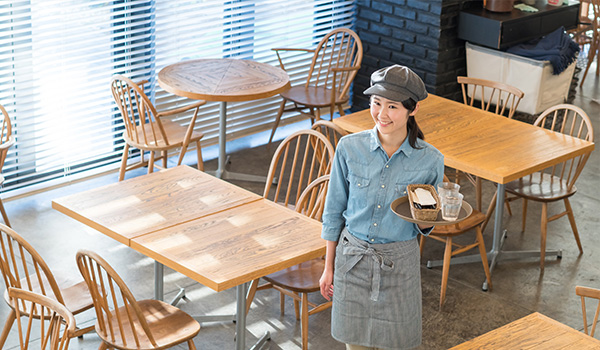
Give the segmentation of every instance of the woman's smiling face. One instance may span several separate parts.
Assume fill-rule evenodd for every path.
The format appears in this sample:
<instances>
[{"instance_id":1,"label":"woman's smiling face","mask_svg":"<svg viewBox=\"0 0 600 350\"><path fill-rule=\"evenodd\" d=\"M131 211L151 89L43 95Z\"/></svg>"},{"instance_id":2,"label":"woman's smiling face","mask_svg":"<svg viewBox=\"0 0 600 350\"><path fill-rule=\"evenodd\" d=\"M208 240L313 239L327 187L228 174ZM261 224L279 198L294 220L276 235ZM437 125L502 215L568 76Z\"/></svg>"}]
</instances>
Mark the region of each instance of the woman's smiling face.
<instances>
[{"instance_id":1,"label":"woman's smiling face","mask_svg":"<svg viewBox=\"0 0 600 350\"><path fill-rule=\"evenodd\" d=\"M401 102L394 101L377 95L371 95L370 112L379 132L383 136L397 136L403 139L406 137L407 131L407 123L409 115L414 115L417 109L410 113L403 105Z\"/></svg>"}]
</instances>

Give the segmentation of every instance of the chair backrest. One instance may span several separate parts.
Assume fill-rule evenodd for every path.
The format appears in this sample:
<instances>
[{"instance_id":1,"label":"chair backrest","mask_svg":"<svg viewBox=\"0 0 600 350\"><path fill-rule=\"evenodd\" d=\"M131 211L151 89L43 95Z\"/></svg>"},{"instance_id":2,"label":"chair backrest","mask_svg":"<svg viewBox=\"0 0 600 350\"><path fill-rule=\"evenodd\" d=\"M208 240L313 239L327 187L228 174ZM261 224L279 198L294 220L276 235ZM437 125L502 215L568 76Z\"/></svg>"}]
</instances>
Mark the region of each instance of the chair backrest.
<instances>
[{"instance_id":1,"label":"chair backrest","mask_svg":"<svg viewBox=\"0 0 600 350\"><path fill-rule=\"evenodd\" d=\"M311 129L316 130L320 132L325 135L334 147L337 147L337 142L338 144L340 138L344 136L349 134L349 133L331 121L321 119L312 125Z\"/></svg>"},{"instance_id":2,"label":"chair backrest","mask_svg":"<svg viewBox=\"0 0 600 350\"><path fill-rule=\"evenodd\" d=\"M600 289L591 288L587 287L580 286L576 286L576 294L581 297L582 309L584 328L585 333L593 337L598 321L600 314ZM590 332L588 332L588 328L587 315L585 301L586 298L596 299L598 301L595 312Z\"/></svg>"},{"instance_id":3,"label":"chair backrest","mask_svg":"<svg viewBox=\"0 0 600 350\"><path fill-rule=\"evenodd\" d=\"M325 86L335 91L335 97L337 101L347 99L352 82L357 74L362 62L363 53L362 42L355 32L347 28L338 28L333 30L323 37L316 47L305 86Z\"/></svg>"},{"instance_id":4,"label":"chair backrest","mask_svg":"<svg viewBox=\"0 0 600 350\"><path fill-rule=\"evenodd\" d=\"M25 290L11 287L7 290L13 307L15 311L21 350L28 350L30 339L40 343L31 347L35 349L64 350L68 349L70 339L75 330L76 323L73 314L63 305L54 300L40 294ZM41 326L36 326L40 332L40 339L35 338L31 339L34 318L41 320Z\"/></svg>"},{"instance_id":5,"label":"chair backrest","mask_svg":"<svg viewBox=\"0 0 600 350\"><path fill-rule=\"evenodd\" d=\"M322 134L314 130L309 129L295 132L282 141L273 155L268 174L263 197L286 206L294 206L303 190L314 180L324 175L329 174L334 153L333 147L327 138ZM272 185L275 179L277 185Z\"/></svg>"},{"instance_id":6,"label":"chair backrest","mask_svg":"<svg viewBox=\"0 0 600 350\"><path fill-rule=\"evenodd\" d=\"M35 292L54 299L64 306L64 301L57 283L47 264L32 246L22 237L9 227L0 223L0 268L5 285L7 289L11 287Z\"/></svg>"},{"instance_id":7,"label":"chair backrest","mask_svg":"<svg viewBox=\"0 0 600 350\"><path fill-rule=\"evenodd\" d=\"M167 135L161 122L157 115L155 107L145 93L143 86L147 81L136 83L128 78L121 75L115 75L111 80L111 90L113 97L122 116L124 124L126 129L123 134L124 139L131 145L140 149L151 150L170 145L167 136Z\"/></svg>"},{"instance_id":8,"label":"chair backrest","mask_svg":"<svg viewBox=\"0 0 600 350\"><path fill-rule=\"evenodd\" d=\"M316 220L321 221L330 178L330 174L324 175L314 180L305 188L297 202L295 208L296 211Z\"/></svg>"},{"instance_id":9,"label":"chair backrest","mask_svg":"<svg viewBox=\"0 0 600 350\"><path fill-rule=\"evenodd\" d=\"M584 140L594 142L594 133L592 124L586 113L580 108L576 106L568 104L561 104L548 108L535 120L534 125ZM566 182L569 190L571 189L584 167L591 153L588 153L563 162L544 170L543 173L558 177L562 180Z\"/></svg>"},{"instance_id":10,"label":"chair backrest","mask_svg":"<svg viewBox=\"0 0 600 350\"><path fill-rule=\"evenodd\" d=\"M503 83L482 79L461 76L457 76L457 81L461 86L463 97L463 102L471 106L475 106L473 102L477 100L482 110L489 111L491 106L496 106L491 112L512 118L515 112L517 107L524 95L524 92L517 88Z\"/></svg>"},{"instance_id":11,"label":"chair backrest","mask_svg":"<svg viewBox=\"0 0 600 350\"><path fill-rule=\"evenodd\" d=\"M103 340L111 344L118 344L120 348L149 348L158 346L139 305L132 293L118 274L104 259L94 252L86 250L79 250L76 256L77 265L89 289L92 298L97 319L96 331Z\"/></svg>"},{"instance_id":12,"label":"chair backrest","mask_svg":"<svg viewBox=\"0 0 600 350\"><path fill-rule=\"evenodd\" d=\"M14 136L12 132L12 124L8 113L4 107L0 104L0 111L2 114L2 118L0 121L0 171L3 166L9 149L15 142Z\"/></svg>"}]
</instances>

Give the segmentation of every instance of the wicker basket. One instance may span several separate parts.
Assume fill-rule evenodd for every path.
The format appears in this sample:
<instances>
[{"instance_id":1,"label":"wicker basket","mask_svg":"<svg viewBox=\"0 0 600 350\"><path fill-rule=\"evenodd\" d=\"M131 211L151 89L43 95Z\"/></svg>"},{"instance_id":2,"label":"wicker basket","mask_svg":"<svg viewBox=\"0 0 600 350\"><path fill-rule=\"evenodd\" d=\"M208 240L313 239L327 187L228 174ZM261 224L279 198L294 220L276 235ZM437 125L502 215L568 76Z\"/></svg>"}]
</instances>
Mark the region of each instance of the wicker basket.
<instances>
[{"instance_id":1,"label":"wicker basket","mask_svg":"<svg viewBox=\"0 0 600 350\"><path fill-rule=\"evenodd\" d=\"M433 221L437 220L438 213L441 207L440 201L436 191L432 185L424 184L412 184L407 186L407 189L410 206L411 213L413 218L418 220ZM436 201L436 209L419 209L415 208L413 198L414 194L413 191L418 188L423 188L429 191L432 195Z\"/></svg>"}]
</instances>

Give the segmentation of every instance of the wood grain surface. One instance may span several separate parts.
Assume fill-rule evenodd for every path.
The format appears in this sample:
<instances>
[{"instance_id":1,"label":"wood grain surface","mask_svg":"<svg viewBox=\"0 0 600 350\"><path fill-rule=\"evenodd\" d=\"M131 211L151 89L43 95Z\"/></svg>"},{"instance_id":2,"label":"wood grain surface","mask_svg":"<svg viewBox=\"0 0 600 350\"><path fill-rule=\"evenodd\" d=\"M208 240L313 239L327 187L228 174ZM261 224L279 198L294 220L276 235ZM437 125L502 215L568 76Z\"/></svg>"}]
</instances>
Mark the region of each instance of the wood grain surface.
<instances>
[{"instance_id":1,"label":"wood grain surface","mask_svg":"<svg viewBox=\"0 0 600 350\"><path fill-rule=\"evenodd\" d=\"M510 119L447 99L430 94L428 98L422 101L416 119L425 136L425 140L445 155L445 165L500 184L506 183L576 156L590 152L594 149L594 143L547 130L519 121ZM349 132L357 132L373 128L374 123L368 109L334 119L334 123Z\"/></svg>"},{"instance_id":2,"label":"wood grain surface","mask_svg":"<svg viewBox=\"0 0 600 350\"><path fill-rule=\"evenodd\" d=\"M158 83L165 90L176 95L200 100L229 102L254 100L273 96L289 88L290 86L289 78L286 72L279 68L271 65L248 60L230 59L199 59L179 62L163 68L158 75Z\"/></svg>"},{"instance_id":3,"label":"wood grain surface","mask_svg":"<svg viewBox=\"0 0 600 350\"><path fill-rule=\"evenodd\" d=\"M564 350L595 349L600 349L600 340L591 337L555 320L536 312L454 347L450 350L488 349L501 350L528 349L531 350L538 350L560 349Z\"/></svg>"},{"instance_id":4,"label":"wood grain surface","mask_svg":"<svg viewBox=\"0 0 600 350\"><path fill-rule=\"evenodd\" d=\"M325 253L325 241L320 238L321 223L266 199L262 199L175 226L134 238L131 242L131 247L138 251L216 291L221 291L314 258L321 256Z\"/></svg>"},{"instance_id":5,"label":"wood grain surface","mask_svg":"<svg viewBox=\"0 0 600 350\"><path fill-rule=\"evenodd\" d=\"M52 201L53 208L93 228L124 244L129 245L132 238L185 222L249 202L260 200L262 197L239 187L187 166L183 165L161 171L60 198Z\"/></svg>"}]
</instances>

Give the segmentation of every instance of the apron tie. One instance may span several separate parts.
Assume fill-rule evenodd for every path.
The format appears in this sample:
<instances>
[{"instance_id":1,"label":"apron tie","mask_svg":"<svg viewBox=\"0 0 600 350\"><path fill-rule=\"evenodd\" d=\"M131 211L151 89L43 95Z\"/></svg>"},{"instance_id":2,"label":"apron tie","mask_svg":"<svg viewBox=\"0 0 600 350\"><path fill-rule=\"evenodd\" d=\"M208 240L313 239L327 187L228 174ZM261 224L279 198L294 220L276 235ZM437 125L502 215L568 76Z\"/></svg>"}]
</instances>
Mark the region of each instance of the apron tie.
<instances>
[{"instance_id":1,"label":"apron tie","mask_svg":"<svg viewBox=\"0 0 600 350\"><path fill-rule=\"evenodd\" d=\"M394 267L394 262L371 247L365 247L353 244L348 240L351 245L344 246L342 251L344 255L353 256L342 266L341 266L338 272L344 274L351 270L364 256L369 256L373 259L375 263L373 266L373 274L370 298L373 302L378 300L381 276L381 270L386 271L391 271Z\"/></svg>"}]
</instances>

